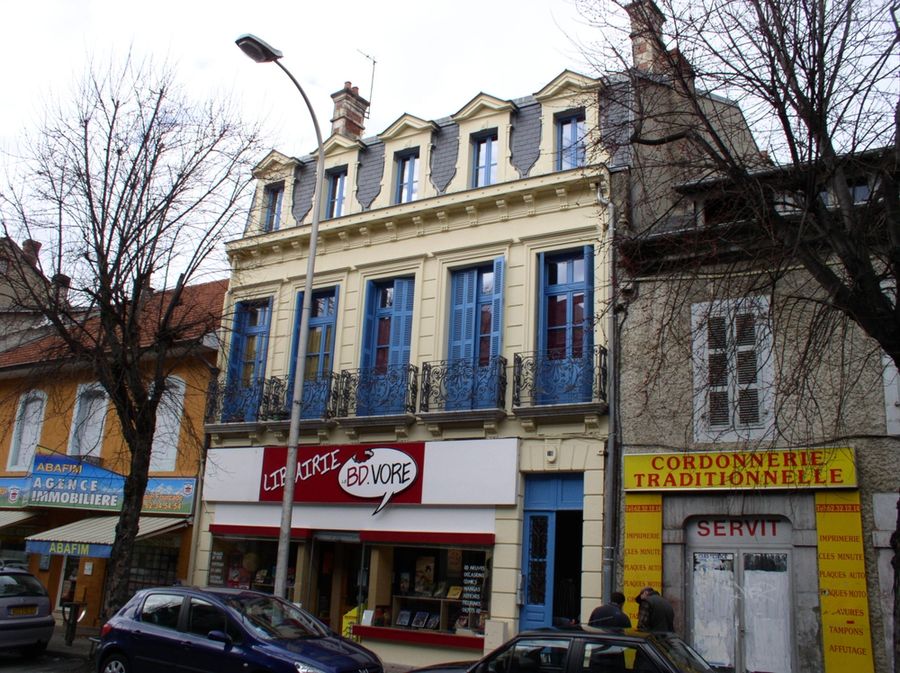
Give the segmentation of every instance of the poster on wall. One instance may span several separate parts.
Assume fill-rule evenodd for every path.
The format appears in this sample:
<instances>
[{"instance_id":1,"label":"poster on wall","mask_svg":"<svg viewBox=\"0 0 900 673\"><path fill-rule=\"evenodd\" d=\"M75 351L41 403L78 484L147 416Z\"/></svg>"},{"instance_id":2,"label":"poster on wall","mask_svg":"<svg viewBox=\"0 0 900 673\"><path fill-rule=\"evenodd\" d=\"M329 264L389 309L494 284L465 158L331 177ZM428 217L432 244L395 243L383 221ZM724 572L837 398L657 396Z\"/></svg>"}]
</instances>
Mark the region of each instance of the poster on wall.
<instances>
[{"instance_id":1,"label":"poster on wall","mask_svg":"<svg viewBox=\"0 0 900 673\"><path fill-rule=\"evenodd\" d=\"M851 671L855 673L871 673L874 669L869 614L859 492L823 492L816 493L816 520L818 551L818 567L825 668L826 672Z\"/></svg>"},{"instance_id":2,"label":"poster on wall","mask_svg":"<svg viewBox=\"0 0 900 673\"><path fill-rule=\"evenodd\" d=\"M215 550L210 553L210 562L208 580L209 585L222 586L225 582L225 555L223 551Z\"/></svg>"},{"instance_id":3,"label":"poster on wall","mask_svg":"<svg viewBox=\"0 0 900 673\"><path fill-rule=\"evenodd\" d=\"M431 556L420 556L416 561L414 590L416 594L425 595L431 595L434 588L434 577L435 557Z\"/></svg>"},{"instance_id":4,"label":"poster on wall","mask_svg":"<svg viewBox=\"0 0 900 673\"><path fill-rule=\"evenodd\" d=\"M625 497L624 546L624 565L623 592L627 595L624 610L631 620L633 625L637 623L638 604L632 599L646 586L653 587L660 591L662 583L662 495L657 493L627 493Z\"/></svg>"}]
</instances>

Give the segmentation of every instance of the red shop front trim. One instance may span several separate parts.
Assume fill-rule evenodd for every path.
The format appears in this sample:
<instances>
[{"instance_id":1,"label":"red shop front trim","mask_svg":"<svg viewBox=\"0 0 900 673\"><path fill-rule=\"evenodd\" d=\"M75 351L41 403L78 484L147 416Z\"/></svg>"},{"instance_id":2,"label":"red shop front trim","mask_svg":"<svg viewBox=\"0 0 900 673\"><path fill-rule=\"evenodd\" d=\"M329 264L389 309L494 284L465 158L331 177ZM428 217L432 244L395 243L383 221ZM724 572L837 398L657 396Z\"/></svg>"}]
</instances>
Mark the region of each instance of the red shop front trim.
<instances>
[{"instance_id":1,"label":"red shop front trim","mask_svg":"<svg viewBox=\"0 0 900 673\"><path fill-rule=\"evenodd\" d=\"M241 525L233 524L218 524L212 523L209 528L211 533L221 535L252 537L261 537L277 539L280 532L279 528L268 526ZM306 528L291 528L291 539L311 539L313 531Z\"/></svg>"},{"instance_id":2,"label":"red shop front trim","mask_svg":"<svg viewBox=\"0 0 900 673\"><path fill-rule=\"evenodd\" d=\"M482 546L492 546L495 541L495 533L458 533L423 531L360 531L360 537L361 541L377 543L424 544L444 544Z\"/></svg>"}]
</instances>

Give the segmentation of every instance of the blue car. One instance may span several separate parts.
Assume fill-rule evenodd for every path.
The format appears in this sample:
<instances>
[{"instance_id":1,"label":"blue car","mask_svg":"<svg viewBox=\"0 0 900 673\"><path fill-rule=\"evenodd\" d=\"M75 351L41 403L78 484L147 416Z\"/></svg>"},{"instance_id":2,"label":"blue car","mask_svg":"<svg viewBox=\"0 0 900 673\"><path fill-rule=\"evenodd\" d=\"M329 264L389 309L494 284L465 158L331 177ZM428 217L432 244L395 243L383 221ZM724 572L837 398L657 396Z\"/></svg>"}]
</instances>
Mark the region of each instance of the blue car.
<instances>
[{"instance_id":1,"label":"blue car","mask_svg":"<svg viewBox=\"0 0 900 673\"><path fill-rule=\"evenodd\" d=\"M248 590L217 588L194 588L177 586L141 590L113 617L102 627L100 644L97 655L98 673L147 673L161 671L230 673L383 673L382 663L376 655L366 648L335 633L312 615L291 603L270 595Z\"/></svg>"}]
</instances>

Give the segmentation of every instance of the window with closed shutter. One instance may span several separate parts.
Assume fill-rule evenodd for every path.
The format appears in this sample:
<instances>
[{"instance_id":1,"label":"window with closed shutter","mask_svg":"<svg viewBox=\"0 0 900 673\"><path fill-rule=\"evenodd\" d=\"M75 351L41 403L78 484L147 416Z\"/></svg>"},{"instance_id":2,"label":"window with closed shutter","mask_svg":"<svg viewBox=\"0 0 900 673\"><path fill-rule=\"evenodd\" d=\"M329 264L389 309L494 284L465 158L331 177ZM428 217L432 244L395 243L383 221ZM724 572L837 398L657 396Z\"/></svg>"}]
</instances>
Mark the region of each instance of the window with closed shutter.
<instances>
[{"instance_id":1,"label":"window with closed shutter","mask_svg":"<svg viewBox=\"0 0 900 673\"><path fill-rule=\"evenodd\" d=\"M729 441L762 437L773 429L773 416L771 408L771 338L768 323L768 300L762 297L696 304L692 308L694 364L695 436L697 441Z\"/></svg>"}]
</instances>

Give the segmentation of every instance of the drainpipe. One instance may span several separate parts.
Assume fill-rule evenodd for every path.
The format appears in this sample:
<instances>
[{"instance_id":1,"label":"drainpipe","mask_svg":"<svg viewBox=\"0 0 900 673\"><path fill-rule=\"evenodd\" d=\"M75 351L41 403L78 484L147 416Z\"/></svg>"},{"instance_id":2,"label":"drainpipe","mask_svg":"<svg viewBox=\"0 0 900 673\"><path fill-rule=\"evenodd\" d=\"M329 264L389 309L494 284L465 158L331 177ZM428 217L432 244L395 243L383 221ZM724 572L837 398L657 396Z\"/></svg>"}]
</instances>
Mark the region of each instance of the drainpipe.
<instances>
[{"instance_id":1,"label":"drainpipe","mask_svg":"<svg viewBox=\"0 0 900 673\"><path fill-rule=\"evenodd\" d=\"M617 264L615 242L617 210L612 198L611 174L607 170L606 181L601 183L597 190L597 201L607 209L610 273L609 310L609 324L607 338L607 355L608 435L604 460L604 522L602 536L602 556L601 595L603 603L609 603L613 589L615 561L615 544L618 538L620 448L619 433L619 404L618 365L619 353L617 295L618 289Z\"/></svg>"}]
</instances>

